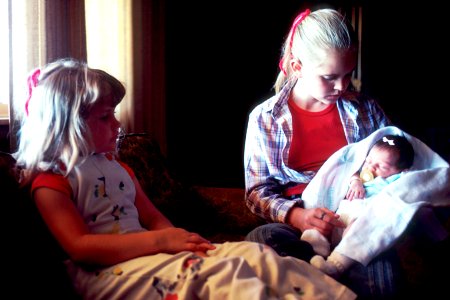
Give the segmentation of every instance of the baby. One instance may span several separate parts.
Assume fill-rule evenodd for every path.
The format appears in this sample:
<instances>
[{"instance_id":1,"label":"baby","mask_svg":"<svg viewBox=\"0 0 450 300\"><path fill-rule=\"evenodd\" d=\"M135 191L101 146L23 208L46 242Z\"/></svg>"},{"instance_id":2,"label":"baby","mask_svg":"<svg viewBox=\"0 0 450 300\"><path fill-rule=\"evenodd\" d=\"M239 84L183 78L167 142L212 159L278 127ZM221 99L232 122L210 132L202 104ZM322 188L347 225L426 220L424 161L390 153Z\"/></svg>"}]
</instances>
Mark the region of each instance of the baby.
<instances>
[{"instance_id":1,"label":"baby","mask_svg":"<svg viewBox=\"0 0 450 300\"><path fill-rule=\"evenodd\" d=\"M414 151L412 146L404 136L390 135L386 135L375 143L370 150L360 171L351 176L348 191L346 195L346 200L341 201L337 213L341 219L347 226L345 230L336 227L330 238L331 242L324 236L315 229L308 229L303 232L301 239L310 243L313 247L314 251L318 254L311 259L310 263L329 275L337 277L350 267L355 261L335 251L330 254L330 248L334 248L348 229L358 216L362 214L370 201L368 198L377 194L388 185L397 179L412 166L414 158Z\"/></svg>"}]
</instances>

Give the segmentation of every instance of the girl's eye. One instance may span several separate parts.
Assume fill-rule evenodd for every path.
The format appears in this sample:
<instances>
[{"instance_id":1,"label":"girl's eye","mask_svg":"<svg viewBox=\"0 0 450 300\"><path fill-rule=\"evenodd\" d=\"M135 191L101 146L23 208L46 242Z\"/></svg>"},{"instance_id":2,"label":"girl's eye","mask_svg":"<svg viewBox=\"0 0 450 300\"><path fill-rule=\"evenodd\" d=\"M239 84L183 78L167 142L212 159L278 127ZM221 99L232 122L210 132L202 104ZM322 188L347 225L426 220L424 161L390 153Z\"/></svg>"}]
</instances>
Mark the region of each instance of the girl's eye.
<instances>
[{"instance_id":1,"label":"girl's eye","mask_svg":"<svg viewBox=\"0 0 450 300\"><path fill-rule=\"evenodd\" d=\"M336 75L325 75L321 77L323 78L323 79L327 81L333 81L338 79L340 77ZM352 77L353 71L344 75L344 79L348 79Z\"/></svg>"},{"instance_id":2,"label":"girl's eye","mask_svg":"<svg viewBox=\"0 0 450 300\"><path fill-rule=\"evenodd\" d=\"M109 114L105 114L105 115L100 116L100 120L106 121L107 119L108 121L109 115Z\"/></svg>"},{"instance_id":3,"label":"girl's eye","mask_svg":"<svg viewBox=\"0 0 450 300\"><path fill-rule=\"evenodd\" d=\"M100 115L100 119L105 121L111 118L115 118L115 114L116 112L112 110L110 110Z\"/></svg>"},{"instance_id":4,"label":"girl's eye","mask_svg":"<svg viewBox=\"0 0 450 300\"><path fill-rule=\"evenodd\" d=\"M323 76L323 79L327 81L331 81L336 80L337 77L335 76Z\"/></svg>"}]
</instances>

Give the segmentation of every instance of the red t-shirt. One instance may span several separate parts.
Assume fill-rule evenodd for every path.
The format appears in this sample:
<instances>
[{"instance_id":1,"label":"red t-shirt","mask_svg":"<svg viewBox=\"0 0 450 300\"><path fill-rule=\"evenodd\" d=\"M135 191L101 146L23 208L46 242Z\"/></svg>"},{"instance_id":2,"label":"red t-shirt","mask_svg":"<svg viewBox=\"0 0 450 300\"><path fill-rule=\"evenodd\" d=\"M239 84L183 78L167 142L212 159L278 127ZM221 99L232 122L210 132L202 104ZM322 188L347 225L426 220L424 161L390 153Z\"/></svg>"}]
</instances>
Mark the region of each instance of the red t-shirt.
<instances>
[{"instance_id":1,"label":"red t-shirt","mask_svg":"<svg viewBox=\"0 0 450 300\"><path fill-rule=\"evenodd\" d=\"M347 144L347 142L336 104L330 105L325 109L319 112L310 112L302 109L289 100L288 105L292 115L293 129L293 136L291 146L289 151L288 166L293 169L300 172L309 171L318 171L325 161L335 152ZM291 194L301 194L306 186L306 184L291 188L287 193Z\"/></svg>"}]
</instances>

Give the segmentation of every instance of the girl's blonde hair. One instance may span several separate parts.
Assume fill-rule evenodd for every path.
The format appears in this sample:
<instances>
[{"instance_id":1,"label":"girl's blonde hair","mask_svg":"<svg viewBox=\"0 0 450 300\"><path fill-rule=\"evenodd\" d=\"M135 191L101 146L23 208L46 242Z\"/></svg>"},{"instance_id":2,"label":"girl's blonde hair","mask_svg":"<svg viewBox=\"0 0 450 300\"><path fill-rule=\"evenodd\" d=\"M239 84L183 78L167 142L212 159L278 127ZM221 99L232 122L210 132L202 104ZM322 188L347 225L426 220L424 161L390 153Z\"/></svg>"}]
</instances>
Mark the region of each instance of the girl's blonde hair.
<instances>
[{"instance_id":1,"label":"girl's blonde hair","mask_svg":"<svg viewBox=\"0 0 450 300\"><path fill-rule=\"evenodd\" d=\"M86 158L93 151L90 147L90 134L86 121L94 104L112 94L112 106L119 104L125 95L125 88L122 83L112 76L102 70L89 68L86 63L70 58L65 58L51 63L39 70L37 79L27 103L27 115L22 116L19 134L18 150L14 154L18 166L26 171L25 181L28 182L39 172L51 170L65 175L69 173L80 159Z\"/></svg>"},{"instance_id":2,"label":"girl's blonde hair","mask_svg":"<svg viewBox=\"0 0 450 300\"><path fill-rule=\"evenodd\" d=\"M296 26L292 28L283 46L280 66L281 70L274 85L274 87L277 94L290 79L293 73L290 66L290 61L295 58L300 62L310 61L317 58L324 51L335 49L343 51L357 51L357 37L352 26L344 16L334 9L319 9L309 14Z\"/></svg>"}]
</instances>

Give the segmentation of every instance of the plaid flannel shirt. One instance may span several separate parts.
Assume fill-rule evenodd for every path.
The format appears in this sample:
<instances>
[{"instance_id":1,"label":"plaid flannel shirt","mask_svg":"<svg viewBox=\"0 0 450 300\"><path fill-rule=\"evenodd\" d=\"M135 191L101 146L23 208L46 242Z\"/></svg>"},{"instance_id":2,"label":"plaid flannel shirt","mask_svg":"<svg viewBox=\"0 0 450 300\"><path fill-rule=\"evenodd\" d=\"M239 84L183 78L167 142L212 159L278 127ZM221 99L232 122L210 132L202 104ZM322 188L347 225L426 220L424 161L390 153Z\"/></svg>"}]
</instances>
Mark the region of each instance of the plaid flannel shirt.
<instances>
[{"instance_id":1,"label":"plaid flannel shirt","mask_svg":"<svg viewBox=\"0 0 450 300\"><path fill-rule=\"evenodd\" d=\"M310 182L315 175L314 171L298 172L288 167L289 150L292 140L293 131L292 124L292 117L287 103L295 81L291 81L280 92L255 107L249 115L245 142L244 163L246 197L245 201L250 210L257 215L271 222L279 222L284 223L288 212L294 205L301 205L301 199L288 199L282 195L285 188L294 184ZM337 102L337 106L348 144L359 141L378 129L390 125L390 121L376 101L361 94L348 91Z\"/></svg>"}]
</instances>

